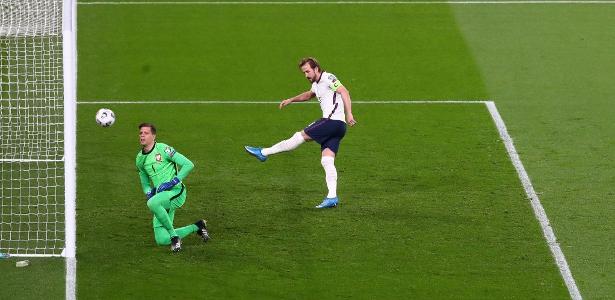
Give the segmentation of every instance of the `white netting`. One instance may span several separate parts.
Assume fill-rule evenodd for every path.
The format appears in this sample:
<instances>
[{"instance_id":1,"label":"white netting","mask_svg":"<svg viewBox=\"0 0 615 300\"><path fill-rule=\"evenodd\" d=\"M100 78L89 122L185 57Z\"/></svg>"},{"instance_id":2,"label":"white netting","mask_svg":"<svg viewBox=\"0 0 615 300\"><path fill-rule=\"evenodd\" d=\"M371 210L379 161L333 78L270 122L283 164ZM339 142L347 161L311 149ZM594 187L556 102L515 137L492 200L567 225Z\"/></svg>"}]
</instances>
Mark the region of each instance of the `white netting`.
<instances>
[{"instance_id":1,"label":"white netting","mask_svg":"<svg viewBox=\"0 0 615 300\"><path fill-rule=\"evenodd\" d=\"M0 0L0 17L2 21L0 25L0 35L5 36L30 36L53 35L60 35L62 31L62 0Z\"/></svg>"},{"instance_id":2,"label":"white netting","mask_svg":"<svg viewBox=\"0 0 615 300\"><path fill-rule=\"evenodd\" d=\"M62 0L0 0L0 226L0 252L8 252L12 254L59 254L64 246L64 213L63 114Z\"/></svg>"},{"instance_id":3,"label":"white netting","mask_svg":"<svg viewBox=\"0 0 615 300\"><path fill-rule=\"evenodd\" d=\"M14 254L60 254L64 247L64 205L63 201L64 189L64 179L63 162L1 162L0 167L0 173L2 184L0 191L0 251Z\"/></svg>"}]
</instances>

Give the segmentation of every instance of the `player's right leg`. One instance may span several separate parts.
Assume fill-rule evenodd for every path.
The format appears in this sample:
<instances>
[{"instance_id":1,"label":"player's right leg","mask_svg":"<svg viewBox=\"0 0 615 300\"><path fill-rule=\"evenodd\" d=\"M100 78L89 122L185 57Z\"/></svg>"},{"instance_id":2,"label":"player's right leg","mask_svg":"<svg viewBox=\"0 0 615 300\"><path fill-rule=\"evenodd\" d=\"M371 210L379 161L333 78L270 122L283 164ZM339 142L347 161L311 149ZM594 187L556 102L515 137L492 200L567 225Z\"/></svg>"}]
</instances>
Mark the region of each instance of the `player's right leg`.
<instances>
[{"instance_id":1,"label":"player's right leg","mask_svg":"<svg viewBox=\"0 0 615 300\"><path fill-rule=\"evenodd\" d=\"M305 142L310 140L310 137L303 131L297 132L289 138L281 141L274 145L268 148L262 148L247 146L245 146L245 150L250 154L254 156L262 162L266 160L269 155L277 154L277 153L290 151L296 149L300 145Z\"/></svg>"},{"instance_id":2,"label":"player's right leg","mask_svg":"<svg viewBox=\"0 0 615 300\"><path fill-rule=\"evenodd\" d=\"M171 244L171 238L168 232L164 227L160 226L158 227L154 227L154 234L155 240L157 245L162 246L167 246Z\"/></svg>"},{"instance_id":3,"label":"player's right leg","mask_svg":"<svg viewBox=\"0 0 615 300\"><path fill-rule=\"evenodd\" d=\"M246 151L246 152L255 157L260 161L262 162L266 161L267 158L268 157L262 154L262 150L263 148L248 146L244 146L244 148Z\"/></svg>"},{"instance_id":4,"label":"player's right leg","mask_svg":"<svg viewBox=\"0 0 615 300\"><path fill-rule=\"evenodd\" d=\"M179 252L181 249L181 239L178 237L180 236L175 236L171 238L171 250L174 252Z\"/></svg>"},{"instance_id":5,"label":"player's right leg","mask_svg":"<svg viewBox=\"0 0 615 300\"><path fill-rule=\"evenodd\" d=\"M176 236L172 237L166 229L154 218L154 225L155 223L154 232L155 240L157 245L161 246L165 245L166 246L171 245L171 251L176 252L181 251L181 240L180 236Z\"/></svg>"},{"instance_id":6,"label":"player's right leg","mask_svg":"<svg viewBox=\"0 0 615 300\"><path fill-rule=\"evenodd\" d=\"M157 194L151 198L147 201L147 205L150 210L154 215L157 220L168 232L171 238L178 236L173 227L173 222L168 213L171 211L171 203L170 199L174 196L174 192L170 191L166 191Z\"/></svg>"},{"instance_id":7,"label":"player's right leg","mask_svg":"<svg viewBox=\"0 0 615 300\"><path fill-rule=\"evenodd\" d=\"M184 236L180 233L180 229L176 229L177 236L172 236L169 232L155 216L153 218L153 227L155 240L158 245L171 245L171 249L173 252L177 252L181 250L181 240ZM176 208L175 206L171 205L167 212L170 221L173 225L174 215ZM197 229L195 229L191 232L193 232Z\"/></svg>"}]
</instances>

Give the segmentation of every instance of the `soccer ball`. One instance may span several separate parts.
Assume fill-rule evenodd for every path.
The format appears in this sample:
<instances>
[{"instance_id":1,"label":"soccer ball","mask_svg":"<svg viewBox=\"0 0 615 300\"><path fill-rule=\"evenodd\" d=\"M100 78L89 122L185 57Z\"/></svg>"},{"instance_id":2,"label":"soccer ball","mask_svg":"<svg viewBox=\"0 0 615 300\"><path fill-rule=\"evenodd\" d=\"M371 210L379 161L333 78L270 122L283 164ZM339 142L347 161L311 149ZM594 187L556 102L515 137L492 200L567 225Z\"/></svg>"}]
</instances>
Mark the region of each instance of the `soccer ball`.
<instances>
[{"instance_id":1,"label":"soccer ball","mask_svg":"<svg viewBox=\"0 0 615 300\"><path fill-rule=\"evenodd\" d=\"M114 124L115 120L115 115L113 111L109 109L105 108L102 108L97 111L96 116L96 121L100 126L104 127L108 127Z\"/></svg>"}]
</instances>

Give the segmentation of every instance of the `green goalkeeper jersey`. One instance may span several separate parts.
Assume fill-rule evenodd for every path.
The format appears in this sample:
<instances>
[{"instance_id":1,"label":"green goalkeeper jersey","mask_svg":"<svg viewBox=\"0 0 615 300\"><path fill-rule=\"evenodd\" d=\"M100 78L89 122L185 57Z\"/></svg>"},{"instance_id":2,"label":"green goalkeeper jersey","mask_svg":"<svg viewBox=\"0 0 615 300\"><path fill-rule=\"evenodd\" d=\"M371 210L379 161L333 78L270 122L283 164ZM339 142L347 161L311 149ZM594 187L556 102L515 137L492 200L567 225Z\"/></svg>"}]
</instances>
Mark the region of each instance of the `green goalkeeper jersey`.
<instances>
[{"instance_id":1,"label":"green goalkeeper jersey","mask_svg":"<svg viewBox=\"0 0 615 300\"><path fill-rule=\"evenodd\" d=\"M136 165L138 170L143 191L146 195L151 189L152 185L156 188L162 183L170 181L176 176L182 181L195 166L191 161L171 147L163 143L156 142L153 148L147 153L142 150L137 154L136 161ZM173 186L172 190L181 189L184 183Z\"/></svg>"}]
</instances>

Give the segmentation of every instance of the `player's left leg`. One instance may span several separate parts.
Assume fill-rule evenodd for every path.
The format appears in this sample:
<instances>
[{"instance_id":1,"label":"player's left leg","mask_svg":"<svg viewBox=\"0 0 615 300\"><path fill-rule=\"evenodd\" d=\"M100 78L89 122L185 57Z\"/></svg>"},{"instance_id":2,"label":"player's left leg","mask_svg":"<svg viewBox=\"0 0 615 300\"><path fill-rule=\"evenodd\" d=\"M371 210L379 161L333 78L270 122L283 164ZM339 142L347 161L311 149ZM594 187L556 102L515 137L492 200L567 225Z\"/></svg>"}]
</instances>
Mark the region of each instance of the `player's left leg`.
<instances>
[{"instance_id":1,"label":"player's left leg","mask_svg":"<svg viewBox=\"0 0 615 300\"><path fill-rule=\"evenodd\" d=\"M335 152L328 148L326 148L322 151L321 164L325 172L325 177L326 185L328 190L328 194L321 204L315 207L317 208L326 208L333 207L337 206L338 201L337 192L337 171L334 163L335 157Z\"/></svg>"},{"instance_id":2,"label":"player's left leg","mask_svg":"<svg viewBox=\"0 0 615 300\"><path fill-rule=\"evenodd\" d=\"M328 193L324 200L315 208L325 208L336 207L338 203L337 188L337 172L334 161L338 151L340 143L346 132L346 125L344 122L336 120L331 120L326 123L321 130L323 135L327 136L327 138L321 142L321 164L325 172L325 179L328 190Z\"/></svg>"},{"instance_id":3,"label":"player's left leg","mask_svg":"<svg viewBox=\"0 0 615 300\"><path fill-rule=\"evenodd\" d=\"M191 234L197 232L204 242L208 241L210 238L206 228L205 222L204 220L200 220L192 224L176 229L179 238L182 239ZM171 244L171 237L166 229L162 226L154 227L154 234L157 245L162 246L167 246Z\"/></svg>"},{"instance_id":4,"label":"player's left leg","mask_svg":"<svg viewBox=\"0 0 615 300\"><path fill-rule=\"evenodd\" d=\"M179 228L175 229L180 239L182 239L189 235L193 233L197 233L206 243L210 238L207 229L205 220L199 220L192 224ZM164 227L159 226L154 228L155 240L158 245L170 245L171 241L171 237Z\"/></svg>"},{"instance_id":5,"label":"player's left leg","mask_svg":"<svg viewBox=\"0 0 615 300\"><path fill-rule=\"evenodd\" d=\"M194 223L180 228L176 228L175 230L181 240L192 233L197 233L206 243L210 238L208 234L205 220L199 220ZM176 195L175 197L171 198L170 205L169 213L169 218L172 224L174 221L174 217L175 211L181 207L185 203L187 195L186 190L180 194Z\"/></svg>"},{"instance_id":6,"label":"player's left leg","mask_svg":"<svg viewBox=\"0 0 615 300\"><path fill-rule=\"evenodd\" d=\"M199 229L197 225L195 224L192 224L176 229L176 232L179 234L177 235L182 239L187 236L193 233L197 232L198 228Z\"/></svg>"}]
</instances>

